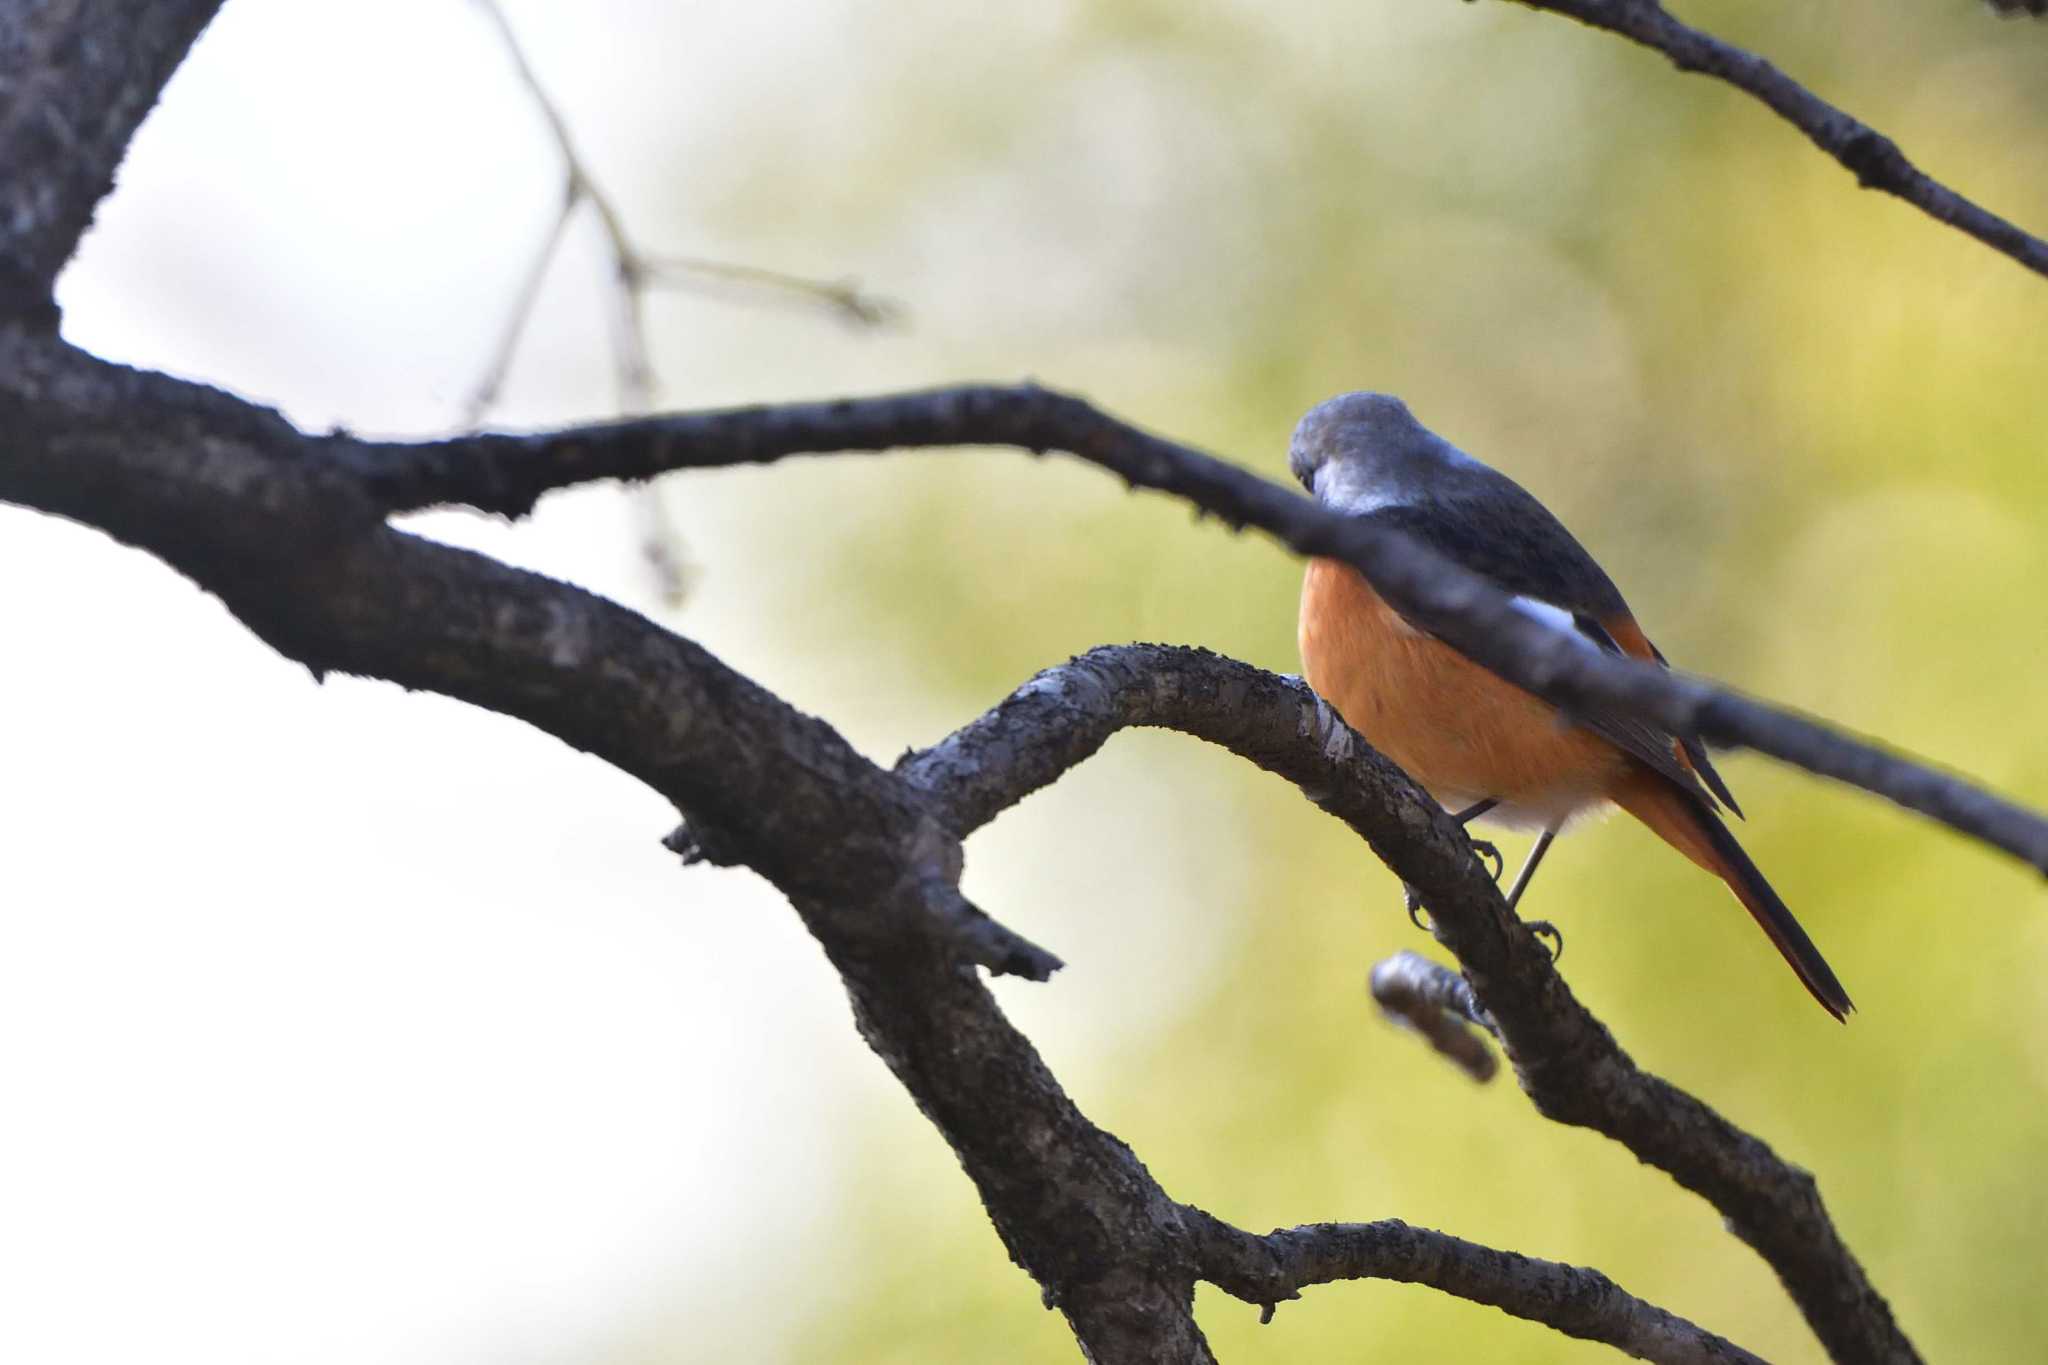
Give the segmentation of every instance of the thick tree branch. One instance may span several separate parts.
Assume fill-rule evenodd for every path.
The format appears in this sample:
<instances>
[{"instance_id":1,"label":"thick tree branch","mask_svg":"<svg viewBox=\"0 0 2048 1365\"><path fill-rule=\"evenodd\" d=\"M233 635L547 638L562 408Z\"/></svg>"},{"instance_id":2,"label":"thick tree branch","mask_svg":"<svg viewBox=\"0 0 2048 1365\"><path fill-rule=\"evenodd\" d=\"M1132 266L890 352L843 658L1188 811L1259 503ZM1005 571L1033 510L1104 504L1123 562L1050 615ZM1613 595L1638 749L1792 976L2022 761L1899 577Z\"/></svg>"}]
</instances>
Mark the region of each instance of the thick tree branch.
<instances>
[{"instance_id":1,"label":"thick tree branch","mask_svg":"<svg viewBox=\"0 0 2048 1365\"><path fill-rule=\"evenodd\" d=\"M1091 1361L1125 1363L1214 1360L1192 1315L1193 1258L1178 1210L1130 1149L1081 1115L1027 1039L1011 1025L981 982L946 955L910 938L878 956L871 941L818 934L846 984L860 1032L958 1154L1009 1253L1041 1285L1046 1304L1063 1312ZM817 908L795 901L816 934Z\"/></svg>"},{"instance_id":2,"label":"thick tree branch","mask_svg":"<svg viewBox=\"0 0 2048 1365\"><path fill-rule=\"evenodd\" d=\"M1196 649L1137 645L1101 648L1037 675L992 710L941 742L900 759L896 770L932 795L942 818L963 833L1087 759L1114 733L1131 725L1168 728L1216 743L1299 786L1312 801L1359 833L1398 876L1421 892L1438 939L1457 956L1478 999L1495 1023L1522 1087L1545 1116L1602 1133L1710 1202L1776 1272L1816 1333L1837 1360L1904 1362L1918 1360L1886 1304L1832 1224L1812 1177L1694 1097L1638 1067L1559 977L1547 948L1510 912L1460 826L1351 730L1304 684Z\"/></svg>"},{"instance_id":3,"label":"thick tree branch","mask_svg":"<svg viewBox=\"0 0 2048 1365\"><path fill-rule=\"evenodd\" d=\"M1340 559L1364 572L1381 594L1470 657L1573 715L1603 704L1631 709L1671 731L1728 747L1746 747L1879 795L2048 870L2048 819L1968 782L1797 714L1682 675L1594 650L1516 610L1492 585L1405 536L1335 512L1233 465L1119 422L1080 399L1029 386L971 386L868 398L705 411L527 435L483 434L425 443L329 442L330 457L359 474L377 500L395 511L453 502L517 516L548 489L608 478L642 479L667 470L767 463L797 454L985 444L1066 452L1118 474L1133 486L1168 491L1234 527L1257 526L1299 553Z\"/></svg>"},{"instance_id":4,"label":"thick tree branch","mask_svg":"<svg viewBox=\"0 0 2048 1365\"><path fill-rule=\"evenodd\" d=\"M1568 1335L1613 1346L1637 1358L1679 1365L1764 1365L1758 1357L1680 1317L1630 1295L1599 1271L1505 1252L1395 1220L1358 1224L1322 1224L1282 1229L1261 1238L1226 1224L1197 1209L1186 1209L1203 1278L1241 1299L1264 1306L1269 1317L1274 1304L1299 1297L1300 1288L1342 1280L1382 1279L1421 1284L1546 1325Z\"/></svg>"},{"instance_id":5,"label":"thick tree branch","mask_svg":"<svg viewBox=\"0 0 2048 1365\"><path fill-rule=\"evenodd\" d=\"M797 712L697 648L605 599L390 529L351 478L303 452L304 439L278 417L213 390L96 361L53 340L0 330L0 497L73 517L158 554L213 591L265 640L313 669L357 672L434 690L525 719L647 781L708 832L719 860L751 864L792 895L830 893L915 908L936 917L985 966L1043 978L1057 961L974 913L958 895L959 846L917 799L820 721Z\"/></svg>"},{"instance_id":6,"label":"thick tree branch","mask_svg":"<svg viewBox=\"0 0 2048 1365\"><path fill-rule=\"evenodd\" d=\"M1814 144L1857 177L1859 185L1893 195L1943 223L1969 235L2038 274L2048 275L2048 243L1966 198L1919 170L1891 139L1807 90L1765 59L1681 22L1654 0L1516 0L1530 8L1557 13L1619 35L1664 54L1682 71L1706 74L1751 94L1808 137Z\"/></svg>"},{"instance_id":7,"label":"thick tree branch","mask_svg":"<svg viewBox=\"0 0 2048 1365\"><path fill-rule=\"evenodd\" d=\"M55 322L54 282L107 191L131 137L197 36L220 7L220 0L49 0L40 4L0 4L0 215L0 314L47 326Z\"/></svg>"}]
</instances>

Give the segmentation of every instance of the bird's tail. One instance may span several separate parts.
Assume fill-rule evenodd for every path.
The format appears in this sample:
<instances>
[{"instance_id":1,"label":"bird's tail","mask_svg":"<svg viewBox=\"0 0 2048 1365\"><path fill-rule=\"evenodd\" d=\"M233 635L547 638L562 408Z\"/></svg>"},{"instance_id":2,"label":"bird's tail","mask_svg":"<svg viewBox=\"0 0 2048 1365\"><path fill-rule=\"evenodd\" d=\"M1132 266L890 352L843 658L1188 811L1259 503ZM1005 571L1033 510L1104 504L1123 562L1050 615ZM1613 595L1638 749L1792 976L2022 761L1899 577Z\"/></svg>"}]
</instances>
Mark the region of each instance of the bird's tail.
<instances>
[{"instance_id":1,"label":"bird's tail","mask_svg":"<svg viewBox=\"0 0 2048 1365\"><path fill-rule=\"evenodd\" d=\"M1826 961L1766 879L1706 802L1645 769L1633 775L1612 797L1617 804L1703 868L1724 880L1771 940L1815 999L1838 1020L1843 1020L1854 1006Z\"/></svg>"}]
</instances>

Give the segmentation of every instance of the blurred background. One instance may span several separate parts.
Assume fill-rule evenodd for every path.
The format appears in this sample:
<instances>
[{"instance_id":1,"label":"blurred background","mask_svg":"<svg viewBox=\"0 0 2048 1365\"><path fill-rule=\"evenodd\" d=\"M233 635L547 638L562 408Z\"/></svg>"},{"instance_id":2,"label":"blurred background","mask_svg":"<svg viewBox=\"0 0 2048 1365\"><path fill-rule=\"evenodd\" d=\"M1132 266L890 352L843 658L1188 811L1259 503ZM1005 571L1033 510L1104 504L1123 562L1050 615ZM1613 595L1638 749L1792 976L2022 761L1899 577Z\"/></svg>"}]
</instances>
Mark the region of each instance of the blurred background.
<instances>
[{"instance_id":1,"label":"blurred background","mask_svg":"<svg viewBox=\"0 0 2048 1365\"><path fill-rule=\"evenodd\" d=\"M1600 33L1503 4L1077 1L1031 6L506 1L506 11L589 161L646 247L862 282L907 308L904 325L868 333L803 308L660 293L648 306L661 403L689 407L1029 376L1278 477L1295 417L1334 392L1379 387L1540 494L1603 559L1671 658L2048 804L2045 281L1855 182L1753 102ZM43 1362L862 1362L1073 1358L1072 1338L1004 1254L949 1152L856 1037L834 977L779 897L748 873L680 868L658 845L673 812L626 778L504 718L346 678L317 686L162 565L76 527L0 508L7 630L0 1072L13 1116L0 1136L0 1356ZM1363 987L1371 962L1422 940L1369 851L1285 786L1189 739L1132 734L970 842L969 892L1073 964L1050 985L996 987L1090 1116L1132 1143L1171 1192L1248 1227L1395 1216L1529 1254L1589 1264L1775 1361L1821 1358L1770 1274L1705 1205L1602 1139L1541 1121L1509 1080L1478 1088L1373 1017ZM1862 1008L1845 1029L1818 1011L1726 893L1628 821L1592 826L1554 853L1530 908L1564 927L1570 982L1635 1055L1818 1173L1840 1227L1929 1359L2031 1359L2048 1329L2038 1270L2048 1259L2048 905L2023 868L1871 799L1741 756L1722 765L1752 818L1742 834ZM456 428L559 199L560 163L494 29L468 0L232 1L150 120L60 294L77 344L275 403L302 426L424 437ZM628 497L609 488L555 495L521 525L436 513L416 527L584 583L652 613L888 760L968 719L1037 670L1102 641L1185 641L1292 672L1297 562L1073 463L967 451L677 476L660 491L690 573L680 606L660 602ZM2048 227L2048 33L1964 3L1893 8L1718 6L1710 22L1893 136L1930 171L2038 232ZM1365 1283L1312 1290L1274 1320L1205 1288L1197 1312L1224 1360L1595 1360L1612 1355L1423 1289ZM528 427L615 413L600 240L578 221L490 421Z\"/></svg>"}]
</instances>

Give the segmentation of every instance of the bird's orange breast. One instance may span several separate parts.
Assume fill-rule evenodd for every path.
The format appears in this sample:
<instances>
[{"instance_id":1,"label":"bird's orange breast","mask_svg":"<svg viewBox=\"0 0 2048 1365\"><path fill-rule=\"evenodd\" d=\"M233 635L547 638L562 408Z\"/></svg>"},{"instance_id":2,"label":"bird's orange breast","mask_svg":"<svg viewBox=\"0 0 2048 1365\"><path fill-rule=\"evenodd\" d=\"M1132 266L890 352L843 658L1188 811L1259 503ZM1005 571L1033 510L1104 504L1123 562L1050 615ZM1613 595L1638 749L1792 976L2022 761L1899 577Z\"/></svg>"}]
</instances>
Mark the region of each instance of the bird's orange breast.
<instances>
[{"instance_id":1,"label":"bird's orange breast","mask_svg":"<svg viewBox=\"0 0 2048 1365\"><path fill-rule=\"evenodd\" d=\"M1316 558L1305 572L1298 640L1306 679L1365 738L1422 784L1439 802L1453 809L1490 797L1501 801L1495 817L1507 823L1554 827L1576 812L1604 801L1607 789L1627 775L1631 762L1618 748L1585 730L1565 726L1555 709L1410 626L1351 567Z\"/></svg>"}]
</instances>

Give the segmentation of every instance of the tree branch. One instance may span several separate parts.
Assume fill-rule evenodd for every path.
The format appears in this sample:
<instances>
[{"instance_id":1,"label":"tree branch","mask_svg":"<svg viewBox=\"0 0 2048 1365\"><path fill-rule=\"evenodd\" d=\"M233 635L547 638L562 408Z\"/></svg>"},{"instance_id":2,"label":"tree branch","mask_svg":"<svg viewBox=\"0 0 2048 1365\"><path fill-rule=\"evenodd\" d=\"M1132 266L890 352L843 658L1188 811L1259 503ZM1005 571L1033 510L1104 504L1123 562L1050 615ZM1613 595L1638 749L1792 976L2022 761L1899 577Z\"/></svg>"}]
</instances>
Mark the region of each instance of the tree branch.
<instances>
[{"instance_id":1,"label":"tree branch","mask_svg":"<svg viewBox=\"0 0 2048 1365\"><path fill-rule=\"evenodd\" d=\"M1373 967L1368 983L1372 998L1386 1016L1423 1037L1433 1049L1478 1082L1490 1081L1497 1068L1493 1053L1473 1026L1489 1034L1496 1032L1491 1019L1474 998L1469 983L1453 970L1405 949Z\"/></svg>"},{"instance_id":2,"label":"tree branch","mask_svg":"<svg viewBox=\"0 0 2048 1365\"><path fill-rule=\"evenodd\" d=\"M647 782L709 832L720 861L746 861L791 894L850 896L932 916L979 963L1043 979L1058 961L989 922L958 896L959 847L911 791L859 755L827 724L798 712L693 645L600 597L390 529L351 478L303 452L305 440L280 418L211 389L100 362L56 341L0 329L0 424L10 435L0 454L0 497L76 518L159 555L212 591L273 647L319 672L352 671L429 689L527 720Z\"/></svg>"},{"instance_id":3,"label":"tree branch","mask_svg":"<svg viewBox=\"0 0 2048 1365\"><path fill-rule=\"evenodd\" d=\"M219 597L253 632L318 674L335 670L391 680L521 718L642 780L683 809L720 861L747 863L784 892L843 976L861 1032L959 1154L1008 1249L1066 1314L1096 1361L1208 1360L1191 1312L1193 1278L1174 1207L1125 1146L1083 1117L960 956L991 929L980 919L962 929L957 892L935 907L932 888L952 888L960 850L916 788L867 762L831 727L788 706L697 647L627 610L568 585L389 529L356 484L278 417L208 388L97 361L46 335L0 330L0 499L68 516L157 555Z\"/></svg>"},{"instance_id":4,"label":"tree branch","mask_svg":"<svg viewBox=\"0 0 2048 1365\"><path fill-rule=\"evenodd\" d=\"M872 767L825 723L797 712L690 643L579 589L389 529L355 478L276 416L212 389L97 361L43 334L0 330L0 497L78 519L158 555L211 591L273 647L313 668L381 677L520 717L646 781L684 811L708 856L752 866L784 891L844 977L862 1033L955 1148L1014 1258L1040 1282L1097 1361L1210 1358L1190 1315L1195 1262L1178 1210L1125 1147L1084 1118L961 959L990 928L952 895L964 822L1030 781L969 782L967 753L1000 754L989 725L1032 714L1046 681L894 775ZM1643 1103L1643 1083L1551 970L1547 953L1510 917L1459 828L1300 684L1206 654L1156 649L1107 658L1122 686L1088 688L1248 751L1359 827L1428 899L1440 929L1501 1024L1526 1086L1596 1085L1593 1095L1555 1097L1599 1126L1616 1100ZM1845 1274L1883 1311L1832 1232L1807 1180L1808 1207L1745 1209L1777 1265L1773 1236L1816 1238L1820 1280L1841 1298ZM1737 1140L1771 1177L1769 1149L1726 1126L1674 1140ZM1077 724L1085 742L1059 751L1079 762L1114 726ZM1712 1151L1669 1158L1681 1170L1723 1162ZM1045 782L1058 774L1020 758L1017 769ZM1677 1121L1650 1105L1650 1131Z\"/></svg>"},{"instance_id":5,"label":"tree branch","mask_svg":"<svg viewBox=\"0 0 2048 1365\"><path fill-rule=\"evenodd\" d=\"M54 328L53 284L108 190L130 139L189 48L220 6L220 0L51 0L46 3L0 5L0 184L0 314Z\"/></svg>"},{"instance_id":6,"label":"tree branch","mask_svg":"<svg viewBox=\"0 0 2048 1365\"><path fill-rule=\"evenodd\" d=\"M1358 1224L1319 1224L1279 1230L1262 1237L1237 1229L1196 1208L1186 1209L1202 1277L1240 1299L1263 1306L1268 1319L1275 1304L1296 1298L1305 1286L1355 1279L1382 1279L1423 1285L1545 1325L1568 1335L1613 1346L1637 1358L1675 1365L1764 1365L1760 1358L1680 1317L1628 1294L1599 1271L1493 1249L1395 1220Z\"/></svg>"},{"instance_id":7,"label":"tree branch","mask_svg":"<svg viewBox=\"0 0 2048 1365\"><path fill-rule=\"evenodd\" d=\"M962 834L1091 756L1117 730L1135 725L1168 728L1215 743L1296 784L1313 802L1358 832L1398 877L1421 892L1438 939L1456 955L1480 1003L1495 1022L1523 1090L1547 1118L1600 1132L1708 1201L1777 1274L1821 1341L1838 1360L1909 1362L1918 1358L1851 1250L1840 1239L1811 1176L1693 1096L1638 1067L1557 974L1549 951L1510 911L1473 851L1463 829L1349 728L1304 684L1193 648L1135 645L1100 648L1039 674L990 711L930 748L903 756L896 771L932 796L939 816Z\"/></svg>"},{"instance_id":8,"label":"tree branch","mask_svg":"<svg viewBox=\"0 0 2048 1365\"><path fill-rule=\"evenodd\" d=\"M2048 243L1966 198L1919 170L1890 138L1815 95L1765 59L1681 22L1654 0L1516 0L1530 8L1556 13L1616 34L1664 54L1681 70L1711 76L1756 97L1854 175L1862 187L1885 192L1983 243L2035 273L2048 276Z\"/></svg>"},{"instance_id":9,"label":"tree branch","mask_svg":"<svg viewBox=\"0 0 2048 1365\"><path fill-rule=\"evenodd\" d=\"M669 470L775 462L790 455L982 444L1067 452L1119 475L1129 484L1171 493L1237 528L1256 525L1298 553L1336 558L1362 571L1384 597L1469 657L1574 715L1604 704L1632 710L1674 733L1729 747L1746 747L1887 798L2048 871L2048 819L1966 781L1799 715L1654 666L1583 648L1575 638L1516 610L1491 584L1405 536L1332 511L1243 469L1108 417L1081 399L1029 386L968 386L857 399L711 410L525 435L488 433L422 443L374 443L336 437L327 453L363 479L372 497L393 511L453 502L510 515L523 514L548 489L608 478L641 479Z\"/></svg>"}]
</instances>

